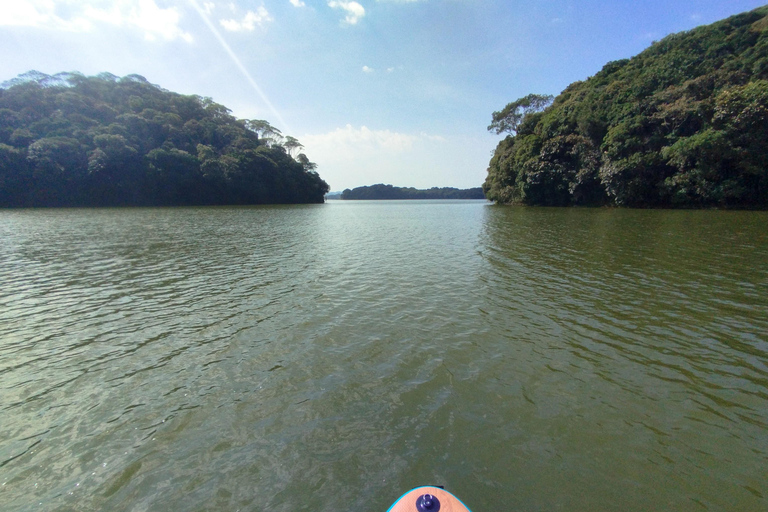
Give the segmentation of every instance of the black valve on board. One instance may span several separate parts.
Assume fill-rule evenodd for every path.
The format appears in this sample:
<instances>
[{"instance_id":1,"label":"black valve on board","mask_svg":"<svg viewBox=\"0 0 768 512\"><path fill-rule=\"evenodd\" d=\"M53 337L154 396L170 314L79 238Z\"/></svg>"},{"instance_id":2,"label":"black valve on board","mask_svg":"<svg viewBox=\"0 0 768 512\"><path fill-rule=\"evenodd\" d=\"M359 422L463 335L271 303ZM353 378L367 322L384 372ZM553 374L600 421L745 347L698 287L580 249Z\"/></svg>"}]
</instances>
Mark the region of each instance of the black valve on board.
<instances>
[{"instance_id":1,"label":"black valve on board","mask_svg":"<svg viewBox=\"0 0 768 512\"><path fill-rule=\"evenodd\" d=\"M424 494L419 497L416 501L416 507L419 512L438 512L440 509L440 503L436 496L429 494Z\"/></svg>"}]
</instances>

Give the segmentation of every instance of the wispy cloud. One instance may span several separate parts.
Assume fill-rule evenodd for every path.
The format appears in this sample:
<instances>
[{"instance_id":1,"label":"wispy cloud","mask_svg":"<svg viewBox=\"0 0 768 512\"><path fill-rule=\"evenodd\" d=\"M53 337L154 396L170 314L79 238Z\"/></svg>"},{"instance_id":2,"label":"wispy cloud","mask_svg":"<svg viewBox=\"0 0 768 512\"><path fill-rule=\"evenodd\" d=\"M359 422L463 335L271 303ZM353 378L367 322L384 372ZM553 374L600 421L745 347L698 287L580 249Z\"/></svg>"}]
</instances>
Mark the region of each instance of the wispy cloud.
<instances>
[{"instance_id":1,"label":"wispy cloud","mask_svg":"<svg viewBox=\"0 0 768 512\"><path fill-rule=\"evenodd\" d=\"M220 25L226 30L231 32L250 31L255 30L256 26L262 26L267 22L273 21L273 19L263 5L255 11L248 11L241 20L229 19L223 19L219 20Z\"/></svg>"},{"instance_id":2,"label":"wispy cloud","mask_svg":"<svg viewBox=\"0 0 768 512\"><path fill-rule=\"evenodd\" d=\"M350 25L355 25L359 20L365 16L365 10L363 6L357 2L353 1L334 0L328 2L328 6L334 9L341 9L347 13L343 22Z\"/></svg>"},{"instance_id":3,"label":"wispy cloud","mask_svg":"<svg viewBox=\"0 0 768 512\"><path fill-rule=\"evenodd\" d=\"M444 142L444 138L440 136L435 136L424 133L412 134L397 132L389 130L372 130L363 125L359 128L354 128L350 123L345 126L324 134L307 135L301 136L306 146L318 149L322 148L323 153L334 156L333 158L342 160L359 158L366 154L382 150L399 153L409 151L420 141Z\"/></svg>"},{"instance_id":4,"label":"wispy cloud","mask_svg":"<svg viewBox=\"0 0 768 512\"><path fill-rule=\"evenodd\" d=\"M304 7L306 3L300 0L289 0L290 3L295 7Z\"/></svg>"},{"instance_id":5,"label":"wispy cloud","mask_svg":"<svg viewBox=\"0 0 768 512\"><path fill-rule=\"evenodd\" d=\"M362 68L363 73L371 74L376 72L376 68L373 68L366 65L365 64ZM394 67L388 67L384 70L387 74L392 73L397 69Z\"/></svg>"},{"instance_id":6,"label":"wispy cloud","mask_svg":"<svg viewBox=\"0 0 768 512\"><path fill-rule=\"evenodd\" d=\"M146 40L169 40L182 39L190 43L193 39L191 35L180 27L181 14L176 7L159 7L155 0L117 0L109 2L102 0L83 0L79 2L68 0L15 0L3 6L0 18L0 25L34 27L77 32L92 31L102 24L142 31Z\"/></svg>"},{"instance_id":7,"label":"wispy cloud","mask_svg":"<svg viewBox=\"0 0 768 512\"><path fill-rule=\"evenodd\" d=\"M250 73L236 54L221 34L210 18L198 4L196 0L189 0L191 4L198 13L203 21L220 44L232 61L249 83L257 94L279 122L283 130L289 133L290 129L278 110L274 106L266 95L255 81Z\"/></svg>"},{"instance_id":8,"label":"wispy cloud","mask_svg":"<svg viewBox=\"0 0 768 512\"><path fill-rule=\"evenodd\" d=\"M445 142L447 141L444 136L436 135L431 135L424 132L420 132L420 137L426 140L432 141L435 142Z\"/></svg>"},{"instance_id":9,"label":"wispy cloud","mask_svg":"<svg viewBox=\"0 0 768 512\"><path fill-rule=\"evenodd\" d=\"M322 176L334 187L356 186L383 182L396 184L400 186L432 186L445 182L447 169L457 165L457 157L451 152L459 145L451 145L444 137L422 133L406 133L384 129L376 130L363 125L359 127L348 125L322 134L305 134L300 137L308 155L320 165ZM420 169L420 173L413 173L414 168Z\"/></svg>"}]
</instances>

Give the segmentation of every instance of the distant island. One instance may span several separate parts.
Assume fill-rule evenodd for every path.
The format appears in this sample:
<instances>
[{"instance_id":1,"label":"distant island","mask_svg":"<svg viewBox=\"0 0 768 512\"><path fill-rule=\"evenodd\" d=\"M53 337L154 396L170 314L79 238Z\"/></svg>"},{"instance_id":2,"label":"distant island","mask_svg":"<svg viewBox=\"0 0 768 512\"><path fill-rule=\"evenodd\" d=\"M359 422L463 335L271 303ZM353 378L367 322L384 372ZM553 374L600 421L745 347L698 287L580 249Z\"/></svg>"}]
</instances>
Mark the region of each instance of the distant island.
<instances>
[{"instance_id":1,"label":"distant island","mask_svg":"<svg viewBox=\"0 0 768 512\"><path fill-rule=\"evenodd\" d=\"M382 200L437 199L484 199L485 197L481 187L466 189L461 189L449 187L424 189L397 187L386 184L375 184L377 185L357 187L353 189L345 189L338 198L344 200Z\"/></svg>"},{"instance_id":2,"label":"distant island","mask_svg":"<svg viewBox=\"0 0 768 512\"><path fill-rule=\"evenodd\" d=\"M283 135L266 121L237 119L223 106L203 97L169 92L137 75L120 77L107 73L91 77L76 73L43 74L32 70L0 86L0 207L200 205L290 203L322 203L329 186L317 175L316 166L301 150L303 146L293 137Z\"/></svg>"},{"instance_id":3,"label":"distant island","mask_svg":"<svg viewBox=\"0 0 768 512\"><path fill-rule=\"evenodd\" d=\"M490 131L510 134L496 146L483 187L488 199L501 203L519 203L533 205L611 205L637 207L685 207L768 208L768 5L713 24L666 37L633 58L609 62L594 77L569 85L558 97L530 94L493 113Z\"/></svg>"}]
</instances>

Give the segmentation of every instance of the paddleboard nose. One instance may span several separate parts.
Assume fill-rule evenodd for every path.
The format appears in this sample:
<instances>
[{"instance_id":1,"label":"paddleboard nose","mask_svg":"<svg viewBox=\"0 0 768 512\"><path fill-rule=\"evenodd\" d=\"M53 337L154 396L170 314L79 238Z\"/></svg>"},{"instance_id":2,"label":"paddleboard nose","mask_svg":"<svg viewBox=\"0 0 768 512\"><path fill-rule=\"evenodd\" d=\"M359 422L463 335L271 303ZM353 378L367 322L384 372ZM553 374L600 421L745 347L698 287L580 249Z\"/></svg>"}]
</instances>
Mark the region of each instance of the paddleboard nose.
<instances>
[{"instance_id":1,"label":"paddleboard nose","mask_svg":"<svg viewBox=\"0 0 768 512\"><path fill-rule=\"evenodd\" d=\"M387 512L471 512L460 500L449 492L441 488L433 486L424 486L415 488L404 494L389 508Z\"/></svg>"}]
</instances>

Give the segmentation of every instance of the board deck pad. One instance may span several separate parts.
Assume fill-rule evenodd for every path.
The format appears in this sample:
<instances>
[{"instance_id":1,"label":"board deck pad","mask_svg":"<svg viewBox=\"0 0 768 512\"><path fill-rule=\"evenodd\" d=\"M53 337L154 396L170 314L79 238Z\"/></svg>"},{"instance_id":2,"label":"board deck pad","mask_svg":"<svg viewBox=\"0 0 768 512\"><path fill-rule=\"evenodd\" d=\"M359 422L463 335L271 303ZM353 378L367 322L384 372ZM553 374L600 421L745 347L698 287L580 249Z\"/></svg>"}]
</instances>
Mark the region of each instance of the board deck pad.
<instances>
[{"instance_id":1,"label":"board deck pad","mask_svg":"<svg viewBox=\"0 0 768 512\"><path fill-rule=\"evenodd\" d=\"M387 512L471 512L459 499L449 492L437 487L426 486L416 488L408 492L401 497L391 506Z\"/></svg>"}]
</instances>

